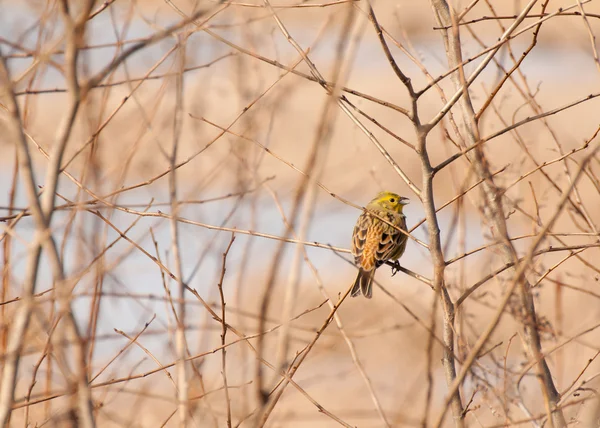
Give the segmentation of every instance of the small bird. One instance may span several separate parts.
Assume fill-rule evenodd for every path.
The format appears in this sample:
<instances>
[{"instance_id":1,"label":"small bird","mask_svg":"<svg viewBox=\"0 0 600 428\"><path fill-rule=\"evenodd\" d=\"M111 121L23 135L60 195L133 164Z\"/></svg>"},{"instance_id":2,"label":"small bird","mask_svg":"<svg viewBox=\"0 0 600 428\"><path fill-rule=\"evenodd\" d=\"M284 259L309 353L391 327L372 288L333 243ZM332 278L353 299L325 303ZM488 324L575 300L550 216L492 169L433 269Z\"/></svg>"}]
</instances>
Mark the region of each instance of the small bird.
<instances>
[{"instance_id":1,"label":"small bird","mask_svg":"<svg viewBox=\"0 0 600 428\"><path fill-rule=\"evenodd\" d=\"M398 260L405 250L408 236L397 229L406 230L406 218L403 212L404 205L409 203L409 199L388 191L382 191L366 206L367 210L360 215L354 228L352 239L352 253L355 258L355 263L359 270L351 292L352 298L362 293L366 298L372 298L372 283L376 269L387 261L394 260L399 268ZM389 224L380 219L385 219Z\"/></svg>"}]
</instances>

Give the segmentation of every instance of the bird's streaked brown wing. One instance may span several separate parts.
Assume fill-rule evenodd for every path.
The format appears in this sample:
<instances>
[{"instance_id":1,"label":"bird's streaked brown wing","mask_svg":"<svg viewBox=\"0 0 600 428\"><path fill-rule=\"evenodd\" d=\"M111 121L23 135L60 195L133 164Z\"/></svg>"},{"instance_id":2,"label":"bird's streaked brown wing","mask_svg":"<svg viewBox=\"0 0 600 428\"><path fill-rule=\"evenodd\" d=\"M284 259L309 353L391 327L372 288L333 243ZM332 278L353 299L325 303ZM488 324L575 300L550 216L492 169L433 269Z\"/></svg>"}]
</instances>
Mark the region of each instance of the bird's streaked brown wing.
<instances>
[{"instance_id":1,"label":"bird's streaked brown wing","mask_svg":"<svg viewBox=\"0 0 600 428\"><path fill-rule=\"evenodd\" d=\"M396 230L390 230L386 227L382 227L383 230L380 233L380 238L377 249L375 255L377 262L377 266L382 265L385 261L389 260L391 256L398 247L399 235L401 233Z\"/></svg>"},{"instance_id":2,"label":"bird's streaked brown wing","mask_svg":"<svg viewBox=\"0 0 600 428\"><path fill-rule=\"evenodd\" d=\"M363 213L358 219L353 231L352 240L352 253L355 258L355 263L358 264L361 257L362 256L367 238L367 234L372 222L372 217L365 213Z\"/></svg>"},{"instance_id":3,"label":"bird's streaked brown wing","mask_svg":"<svg viewBox=\"0 0 600 428\"><path fill-rule=\"evenodd\" d=\"M375 253L376 262L377 266L382 265L385 261L390 260L395 253L405 237L398 229L378 219L376 220L375 230L376 228L379 238L376 252ZM399 218L389 214L383 218L386 218L391 224L397 224L399 228L403 226L398 223Z\"/></svg>"}]
</instances>

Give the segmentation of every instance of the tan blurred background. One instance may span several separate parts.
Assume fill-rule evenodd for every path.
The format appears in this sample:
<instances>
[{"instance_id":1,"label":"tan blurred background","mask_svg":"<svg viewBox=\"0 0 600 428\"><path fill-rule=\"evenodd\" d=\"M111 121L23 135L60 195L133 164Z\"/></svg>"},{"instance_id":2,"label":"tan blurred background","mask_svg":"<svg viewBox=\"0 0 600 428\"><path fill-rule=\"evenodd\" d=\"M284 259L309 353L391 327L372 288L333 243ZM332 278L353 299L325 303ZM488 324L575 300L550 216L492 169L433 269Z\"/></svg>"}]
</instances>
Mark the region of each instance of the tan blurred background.
<instances>
[{"instance_id":1,"label":"tan blurred background","mask_svg":"<svg viewBox=\"0 0 600 428\"><path fill-rule=\"evenodd\" d=\"M178 215L204 225L282 235L287 231L277 204L288 216L302 175L288 164L305 170L328 97L318 84L280 70L198 31L186 39L185 67L209 66L185 72L178 161L194 158L178 170L179 199L187 201ZM363 368L391 426L423 426L427 389L428 325L441 337L441 309L432 310L435 293L426 285L400 272L392 278L388 267L382 267L376 278L393 297L376 288L373 299L347 299L338 312L355 355L335 324L329 325L293 379L322 406L354 427L384 427L359 367ZM137 52L103 82L120 84L93 90L80 111L65 159L93 140L66 169L99 196L152 179L169 169L176 95L177 53L172 53L138 89L139 80L175 45L172 37ZM101 280L103 293L90 372L97 373L128 341L113 329L135 336L155 313L156 317L139 340L149 352L133 345L92 384L155 369L175 361L173 340L174 316L166 302L160 270L152 260L123 240L106 252L100 269L83 276L74 289L73 307L84 332L88 331L92 290ZM66 108L65 80L55 65L63 64L60 17L52 1L0 1L0 45L11 69L26 131L42 148L51 149ZM599 92L600 74L594 60L590 33L580 16L556 16L542 25L537 45L505 86L480 120L482 137L535 114L521 94L526 85L546 112ZM587 266L575 257L560 265L534 291L546 350L575 337L548 357L559 392L571 387L564 399L590 396L590 391L574 396L573 390L600 370L596 361L585 367L598 351L598 249L590 248L580 254ZM466 420L469 426L500 426L545 413L538 382L531 370L516 389L516 379L528 360L518 336L518 324L509 312L486 347L495 349L477 361L463 388L463 402L472 400ZM337 108L319 182L336 195L362 207L381 189L392 190L412 198L406 210L409 228L425 216L421 203L363 133ZM520 139L539 164L559 157L553 134L565 153L582 145L598 128L598 101L594 99L547 118L549 123L531 122L484 145L493 172L505 168L495 179L504 187L535 167L516 140ZM165 1L116 1L89 22L81 59L81 78L95 74L121 51L114 43L146 37L182 19ZM224 287L230 323L247 335L257 333L261 297L279 241L239 233L228 256ZM176 426L174 385L163 370L146 378L92 389L100 426ZM372 3L381 25L436 77L448 69L445 51L428 2L380 0ZM344 63L347 87L409 109L407 91L390 68L372 27L359 10L355 11L353 60ZM243 48L288 66L299 57L282 35L268 9L233 4L209 21L212 31ZM332 77L336 47L350 3L312 8L277 8L277 14L326 79ZM230 232L180 224L184 279L208 301L220 308L217 285ZM325 301L319 283L334 301L346 291L356 272L348 254L306 246L307 262L302 261L294 316ZM52 229L64 248L64 263L71 275L86 267L118 234L90 213L68 209L56 215ZM511 237L538 232L541 226L526 215L538 212L542 222L552 214L560 194L538 171L509 190L505 202ZM219 352L196 360L189 376L195 426L226 426ZM491 242L491 230L481 217L478 191L466 195L456 228L452 226L456 203L440 212L439 219L446 260ZM305 241L349 249L351 231L359 211L319 189ZM461 306L456 324L458 357L464 357L490 319L510 275L509 271L490 280ZM228 369L233 425L251 426L256 400L254 388L255 355L242 341L228 348ZM267 424L274 427L338 426L290 385ZM492 247L447 267L446 280L452 298L504 263ZM188 293L187 336L191 356L211 350L220 344L221 325ZM144 216L127 235L154 256L151 228L165 265L173 267L168 219ZM21 402L33 377L32 367L42 351L50 302L41 300L16 392ZM416 153L365 119L361 119L410 178L421 188L421 166ZM310 342L330 311L327 304L291 322L287 363ZM152 201L157 204L169 202L168 176L112 198L113 204L141 211ZM463 186L476 183L464 158L444 170L434 181L437 207L454 197ZM407 118L391 109L348 94L355 105L413 145L415 133ZM26 217L16 228L6 300L17 297L33 222ZM488 20L461 27L465 59L496 42L503 32L497 21ZM61 425L68 400L58 399L14 411L13 423ZM267 327L279 325L296 247L288 244L272 292ZM0 216L7 215L14 168L14 144L0 131ZM553 229L569 245L597 242L597 236L567 209ZM463 20L498 14L507 28L526 1L479 1ZM438 416L447 388L440 363L442 347L434 341L432 353L432 397L428 424ZM458 151L444 134L455 135L447 119L429 134L428 149L434 165ZM431 279L430 254L411 241L401 265ZM477 110L502 75L492 63L470 89ZM598 225L600 197L591 177L578 185L579 195L593 222ZM418 67L390 42L393 56L418 89L428 82ZM39 397L61 387L60 372L43 369L32 395ZM567 419L584 427L596 405L590 400L565 408ZM444 104L434 88L419 100L421 118L430 120ZM532 282L569 254L568 250L536 258ZM97 207L122 231L137 218L134 214ZM59 193L70 201L91 199L62 175ZM276 85L247 110L226 135L211 143L220 130L201 119L226 127L275 81ZM562 162L543 169L561 188L569 182ZM277 331L266 335L266 359L275 364L279 337ZM531 29L510 42L517 59L531 42ZM38 183L42 185L47 161L31 143ZM52 285L46 264L36 290L43 291ZM547 12L578 5L574 2L549 1ZM27 206L22 186L16 185L15 207ZM600 1L583 2L587 14L600 13ZM577 152L566 165L572 173L586 152ZM496 57L508 69L513 64L505 47ZM16 45L53 55L33 59ZM15 304L5 305L3 325L8 326ZM187 14L195 8L191 1L174 2ZM600 28L598 17L588 16L594 37ZM428 243L427 231L422 225L413 236ZM454 92L448 78L440 83L448 98ZM524 252L531 239L521 239L514 244ZM464 10L468 2L452 2L455 11ZM170 212L170 206L156 206L150 212ZM96 130L118 108L105 129ZM268 386L277 376L266 369ZM296 69L308 74L308 67L301 63ZM592 160L590 177L600 165ZM480 59L464 68L473 72ZM217 7L204 1L198 7Z\"/></svg>"}]
</instances>

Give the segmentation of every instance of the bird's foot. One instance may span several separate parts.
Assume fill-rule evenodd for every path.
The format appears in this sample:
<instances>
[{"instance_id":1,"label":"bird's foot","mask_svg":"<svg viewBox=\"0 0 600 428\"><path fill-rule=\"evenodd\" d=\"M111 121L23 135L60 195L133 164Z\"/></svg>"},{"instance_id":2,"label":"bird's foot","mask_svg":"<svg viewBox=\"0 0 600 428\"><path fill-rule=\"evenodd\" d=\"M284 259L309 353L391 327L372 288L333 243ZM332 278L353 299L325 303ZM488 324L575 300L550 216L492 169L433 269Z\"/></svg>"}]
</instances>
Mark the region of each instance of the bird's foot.
<instances>
[{"instance_id":1,"label":"bird's foot","mask_svg":"<svg viewBox=\"0 0 600 428\"><path fill-rule=\"evenodd\" d=\"M401 267L399 261L397 260L395 261L394 262L392 268L392 277L396 275L400 270Z\"/></svg>"}]
</instances>

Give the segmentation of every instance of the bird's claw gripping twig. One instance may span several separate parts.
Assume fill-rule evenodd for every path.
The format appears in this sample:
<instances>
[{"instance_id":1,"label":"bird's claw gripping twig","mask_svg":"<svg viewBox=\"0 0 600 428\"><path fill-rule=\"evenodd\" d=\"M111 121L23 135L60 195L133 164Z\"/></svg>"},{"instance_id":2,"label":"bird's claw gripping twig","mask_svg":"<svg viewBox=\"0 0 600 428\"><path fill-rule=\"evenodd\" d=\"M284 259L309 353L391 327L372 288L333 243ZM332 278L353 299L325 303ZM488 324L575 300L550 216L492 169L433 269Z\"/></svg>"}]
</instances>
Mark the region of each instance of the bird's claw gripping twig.
<instances>
[{"instance_id":1,"label":"bird's claw gripping twig","mask_svg":"<svg viewBox=\"0 0 600 428\"><path fill-rule=\"evenodd\" d=\"M401 267L399 261L397 260L395 261L394 262L392 268L392 277L396 275L400 270Z\"/></svg>"}]
</instances>

